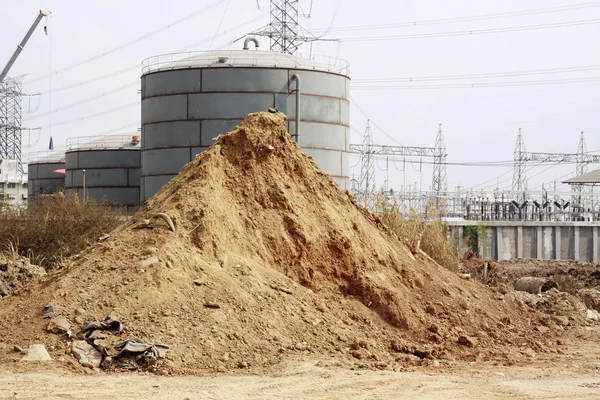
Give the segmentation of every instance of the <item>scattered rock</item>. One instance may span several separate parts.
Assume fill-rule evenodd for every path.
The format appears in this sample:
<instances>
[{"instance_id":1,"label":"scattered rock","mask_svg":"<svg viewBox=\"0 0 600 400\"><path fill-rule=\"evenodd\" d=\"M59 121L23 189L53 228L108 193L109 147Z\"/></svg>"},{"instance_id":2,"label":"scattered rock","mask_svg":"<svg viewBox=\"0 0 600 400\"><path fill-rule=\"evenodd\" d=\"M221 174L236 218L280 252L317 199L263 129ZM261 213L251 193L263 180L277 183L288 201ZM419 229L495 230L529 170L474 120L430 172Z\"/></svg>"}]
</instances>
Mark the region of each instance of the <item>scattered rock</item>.
<instances>
[{"instance_id":1,"label":"scattered rock","mask_svg":"<svg viewBox=\"0 0 600 400\"><path fill-rule=\"evenodd\" d=\"M568 326L570 322L568 317L566 316L554 316L554 319L557 324L563 326Z\"/></svg>"},{"instance_id":2,"label":"scattered rock","mask_svg":"<svg viewBox=\"0 0 600 400\"><path fill-rule=\"evenodd\" d=\"M300 342L295 344L295 349L301 351L303 351L307 349L307 348L306 344L302 343L301 344Z\"/></svg>"},{"instance_id":3,"label":"scattered rock","mask_svg":"<svg viewBox=\"0 0 600 400\"><path fill-rule=\"evenodd\" d=\"M66 318L67 317L61 316L56 316L52 318L51 319L47 327L47 331L54 333L65 333L69 332L70 328L70 324Z\"/></svg>"},{"instance_id":4,"label":"scattered rock","mask_svg":"<svg viewBox=\"0 0 600 400\"><path fill-rule=\"evenodd\" d=\"M587 318L596 321L600 321L600 314L597 310L587 309L586 312Z\"/></svg>"},{"instance_id":5,"label":"scattered rock","mask_svg":"<svg viewBox=\"0 0 600 400\"><path fill-rule=\"evenodd\" d=\"M362 359L362 353L358 350L352 350L350 353L352 356L353 357L357 359Z\"/></svg>"},{"instance_id":6,"label":"scattered rock","mask_svg":"<svg viewBox=\"0 0 600 400\"><path fill-rule=\"evenodd\" d=\"M49 361L52 359L43 344L34 344L29 347L26 355L19 360L21 361Z\"/></svg>"},{"instance_id":7,"label":"scattered rock","mask_svg":"<svg viewBox=\"0 0 600 400\"><path fill-rule=\"evenodd\" d=\"M535 330L536 329L539 332L543 334L544 334L549 331L549 328L545 326L536 326Z\"/></svg>"},{"instance_id":8,"label":"scattered rock","mask_svg":"<svg viewBox=\"0 0 600 400\"><path fill-rule=\"evenodd\" d=\"M45 318L50 318L54 316L55 315L55 311L53 306L52 305L48 305L44 307L42 311L42 317Z\"/></svg>"},{"instance_id":9,"label":"scattered rock","mask_svg":"<svg viewBox=\"0 0 600 400\"><path fill-rule=\"evenodd\" d=\"M464 346L469 347L474 347L476 346L478 342L476 338L464 335L460 335L458 339L457 343Z\"/></svg>"},{"instance_id":10,"label":"scattered rock","mask_svg":"<svg viewBox=\"0 0 600 400\"><path fill-rule=\"evenodd\" d=\"M205 302L204 305L204 307L209 308L217 309L222 307L217 303L213 302Z\"/></svg>"},{"instance_id":11,"label":"scattered rock","mask_svg":"<svg viewBox=\"0 0 600 400\"><path fill-rule=\"evenodd\" d=\"M319 303L316 305L316 309L321 312L326 312L327 310L327 308L324 303Z\"/></svg>"},{"instance_id":12,"label":"scattered rock","mask_svg":"<svg viewBox=\"0 0 600 400\"><path fill-rule=\"evenodd\" d=\"M146 268L154 265L158 263L159 261L158 257L157 256L153 256L144 260L139 263L140 268Z\"/></svg>"},{"instance_id":13,"label":"scattered rock","mask_svg":"<svg viewBox=\"0 0 600 400\"><path fill-rule=\"evenodd\" d=\"M18 352L24 354L27 352L24 349L17 345L16 344L13 348L13 351Z\"/></svg>"},{"instance_id":14,"label":"scattered rock","mask_svg":"<svg viewBox=\"0 0 600 400\"><path fill-rule=\"evenodd\" d=\"M557 345L564 345L564 341L560 339L557 339L556 342Z\"/></svg>"},{"instance_id":15,"label":"scattered rock","mask_svg":"<svg viewBox=\"0 0 600 400\"><path fill-rule=\"evenodd\" d=\"M200 279L195 279L194 281L193 279L193 284L197 286L201 286L204 285L204 281Z\"/></svg>"},{"instance_id":16,"label":"scattered rock","mask_svg":"<svg viewBox=\"0 0 600 400\"><path fill-rule=\"evenodd\" d=\"M239 362L238 363L238 368L248 368L249 366L249 364L247 362L241 361Z\"/></svg>"},{"instance_id":17,"label":"scattered rock","mask_svg":"<svg viewBox=\"0 0 600 400\"><path fill-rule=\"evenodd\" d=\"M471 280L472 277L471 274L465 273L460 273L462 274L458 274L461 279L467 280Z\"/></svg>"},{"instance_id":18,"label":"scattered rock","mask_svg":"<svg viewBox=\"0 0 600 400\"><path fill-rule=\"evenodd\" d=\"M90 368L96 368L100 366L102 362L102 355L92 346L85 341L81 340L73 341L71 349L72 353L77 359L82 366Z\"/></svg>"},{"instance_id":19,"label":"scattered rock","mask_svg":"<svg viewBox=\"0 0 600 400\"><path fill-rule=\"evenodd\" d=\"M224 366L218 366L216 370L216 371L220 373L224 373L228 371L227 370Z\"/></svg>"},{"instance_id":20,"label":"scattered rock","mask_svg":"<svg viewBox=\"0 0 600 400\"><path fill-rule=\"evenodd\" d=\"M433 360L431 363L432 366L436 368L439 367L440 367L440 362L437 360Z\"/></svg>"},{"instance_id":21,"label":"scattered rock","mask_svg":"<svg viewBox=\"0 0 600 400\"><path fill-rule=\"evenodd\" d=\"M75 314L78 316L83 316L85 314L85 310L82 308L78 308L75 310Z\"/></svg>"}]
</instances>

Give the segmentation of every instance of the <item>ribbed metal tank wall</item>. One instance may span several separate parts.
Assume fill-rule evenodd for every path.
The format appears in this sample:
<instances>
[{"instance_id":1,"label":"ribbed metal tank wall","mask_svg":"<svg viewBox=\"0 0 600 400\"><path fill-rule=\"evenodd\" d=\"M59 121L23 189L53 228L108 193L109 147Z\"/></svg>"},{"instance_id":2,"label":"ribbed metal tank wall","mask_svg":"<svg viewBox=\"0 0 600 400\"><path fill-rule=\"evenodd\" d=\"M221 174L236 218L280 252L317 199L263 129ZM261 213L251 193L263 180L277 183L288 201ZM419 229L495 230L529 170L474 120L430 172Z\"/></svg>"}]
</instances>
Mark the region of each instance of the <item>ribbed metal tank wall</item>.
<instances>
[{"instance_id":1,"label":"ribbed metal tank wall","mask_svg":"<svg viewBox=\"0 0 600 400\"><path fill-rule=\"evenodd\" d=\"M142 77L142 136L141 201L147 200L181 170L183 166L213 143L213 138L232 129L250 113L275 108L288 115L288 132L295 133L295 94L296 82L291 78L295 74L300 75L301 85L299 146L308 155L345 190L349 184L349 116L350 80L347 74L347 63L334 65L301 59L289 55L262 51L239 50L207 53L174 61L176 55L159 56L144 61L144 73Z\"/></svg>"},{"instance_id":2,"label":"ribbed metal tank wall","mask_svg":"<svg viewBox=\"0 0 600 400\"><path fill-rule=\"evenodd\" d=\"M139 206L140 192L140 140L138 134L116 135L97 137L85 137L68 139L65 163L66 172L65 183L65 194L77 193L80 198L84 198L84 169L85 171L85 187L86 199L92 199L112 205L120 205L132 208Z\"/></svg>"},{"instance_id":3,"label":"ribbed metal tank wall","mask_svg":"<svg viewBox=\"0 0 600 400\"><path fill-rule=\"evenodd\" d=\"M28 199L33 200L40 195L51 195L64 189L65 183L65 175L54 171L65 169L65 151L44 151L30 154L28 157L29 161L28 166Z\"/></svg>"}]
</instances>

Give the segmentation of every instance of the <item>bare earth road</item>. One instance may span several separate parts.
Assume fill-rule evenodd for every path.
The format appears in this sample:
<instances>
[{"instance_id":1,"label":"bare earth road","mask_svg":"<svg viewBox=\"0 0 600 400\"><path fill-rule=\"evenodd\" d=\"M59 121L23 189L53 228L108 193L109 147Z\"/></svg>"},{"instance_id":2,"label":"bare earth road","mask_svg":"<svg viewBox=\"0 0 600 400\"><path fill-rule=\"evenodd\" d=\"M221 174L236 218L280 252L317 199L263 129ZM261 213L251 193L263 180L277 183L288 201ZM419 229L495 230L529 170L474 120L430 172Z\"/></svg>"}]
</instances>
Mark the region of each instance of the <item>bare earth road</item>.
<instances>
[{"instance_id":1,"label":"bare earth road","mask_svg":"<svg viewBox=\"0 0 600 400\"><path fill-rule=\"evenodd\" d=\"M420 399L525 399L529 398L578 399L600 399L600 371L594 363L574 367L566 366L489 367L463 366L459 370L435 369L430 368L409 372L351 370L333 366L321 367L322 363L300 361L282 365L278 372L262 376L217 375L213 377L164 377L136 374L109 374L99 373L85 376L61 373L19 373L0 371L0 399L132 399L236 399L397 399L401 398Z\"/></svg>"}]
</instances>

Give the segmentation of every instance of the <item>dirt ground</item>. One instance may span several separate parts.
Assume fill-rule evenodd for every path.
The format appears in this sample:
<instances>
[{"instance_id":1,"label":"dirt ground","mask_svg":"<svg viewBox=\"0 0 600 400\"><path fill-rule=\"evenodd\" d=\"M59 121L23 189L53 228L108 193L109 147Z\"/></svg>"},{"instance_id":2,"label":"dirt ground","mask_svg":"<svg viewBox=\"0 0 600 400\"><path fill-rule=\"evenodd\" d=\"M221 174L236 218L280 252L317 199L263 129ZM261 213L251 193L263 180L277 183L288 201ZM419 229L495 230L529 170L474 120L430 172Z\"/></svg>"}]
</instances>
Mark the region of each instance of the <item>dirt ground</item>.
<instances>
[{"instance_id":1,"label":"dirt ground","mask_svg":"<svg viewBox=\"0 0 600 400\"><path fill-rule=\"evenodd\" d=\"M339 366L339 363L310 360L299 360L289 361L267 374L260 376L217 375L210 377L160 377L143 374L116 374L96 373L88 376L56 374L52 372L19 373L0 371L0 399L85 399L94 398L127 400L132 399L220 399L396 399L400 398L423 399L441 398L446 399L503 399L507 398L530 399L542 398L565 399L600 399L600 352L596 351L583 357L554 364L541 361L529 366L505 367L471 364L436 369L419 367L405 372L362 370L353 370Z\"/></svg>"}]
</instances>

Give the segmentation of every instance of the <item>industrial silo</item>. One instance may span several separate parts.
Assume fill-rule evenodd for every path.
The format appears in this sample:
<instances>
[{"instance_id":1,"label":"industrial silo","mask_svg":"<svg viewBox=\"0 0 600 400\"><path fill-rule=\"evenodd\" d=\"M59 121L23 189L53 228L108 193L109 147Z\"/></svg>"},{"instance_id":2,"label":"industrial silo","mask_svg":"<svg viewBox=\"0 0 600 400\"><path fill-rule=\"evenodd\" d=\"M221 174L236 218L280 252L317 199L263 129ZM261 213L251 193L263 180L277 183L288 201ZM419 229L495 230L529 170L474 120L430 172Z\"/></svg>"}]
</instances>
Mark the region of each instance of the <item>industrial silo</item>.
<instances>
[{"instance_id":1,"label":"industrial silo","mask_svg":"<svg viewBox=\"0 0 600 400\"><path fill-rule=\"evenodd\" d=\"M142 89L142 137L141 200L145 201L153 195L199 153L212 144L217 135L230 131L250 113L275 108L288 115L288 131L295 137L296 131L296 101L300 104L300 128L297 140L303 151L307 154L344 189L348 189L349 173L348 157L349 139L349 110L350 82L347 62L331 58L302 59L291 55L267 51L247 50L250 38L245 41L245 50L221 51L181 55L175 54L152 57L143 62ZM300 96L295 95L298 86Z\"/></svg>"},{"instance_id":2,"label":"industrial silo","mask_svg":"<svg viewBox=\"0 0 600 400\"><path fill-rule=\"evenodd\" d=\"M138 206L140 197L140 134L130 134L128 135L114 135L94 137L80 137L68 139L65 161L66 174L65 179L65 194L77 193L80 199L84 200L91 199L111 205L125 206L130 209Z\"/></svg>"},{"instance_id":3,"label":"industrial silo","mask_svg":"<svg viewBox=\"0 0 600 400\"><path fill-rule=\"evenodd\" d=\"M52 195L63 190L65 185L65 177L64 173L65 165L65 152L57 150L55 151L44 151L32 153L28 157L28 199L33 200L38 196Z\"/></svg>"}]
</instances>

